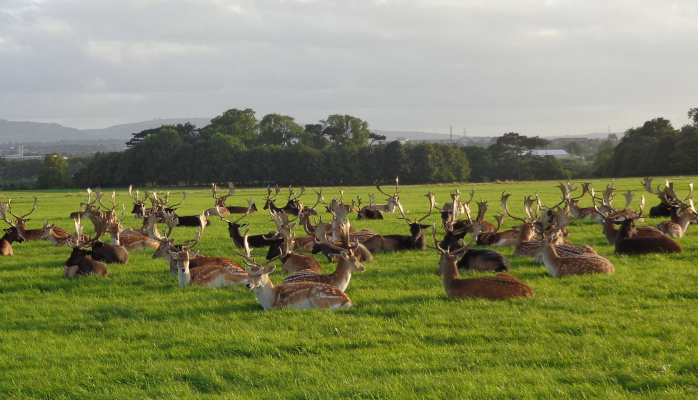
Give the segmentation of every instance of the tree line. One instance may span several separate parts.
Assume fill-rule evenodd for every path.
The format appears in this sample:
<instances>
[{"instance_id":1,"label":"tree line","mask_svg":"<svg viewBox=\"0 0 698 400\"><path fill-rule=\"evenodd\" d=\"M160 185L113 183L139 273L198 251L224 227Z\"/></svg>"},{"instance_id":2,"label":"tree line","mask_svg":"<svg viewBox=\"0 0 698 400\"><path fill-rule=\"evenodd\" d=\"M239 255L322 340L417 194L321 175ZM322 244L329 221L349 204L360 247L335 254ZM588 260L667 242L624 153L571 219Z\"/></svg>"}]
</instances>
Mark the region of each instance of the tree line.
<instances>
[{"instance_id":1,"label":"tree line","mask_svg":"<svg viewBox=\"0 0 698 400\"><path fill-rule=\"evenodd\" d=\"M253 110L232 109L213 119L209 125L199 129L191 124L167 125L133 134L125 151L98 153L92 156L66 159L56 153L47 155L43 160L0 162L0 178L3 189L47 188L116 187L129 186L208 185L212 182L233 181L242 186L291 185L328 186L369 184L376 180L388 182L398 176L404 184L424 184L468 181L485 182L500 180L547 180L619 176L650 176L672 174L698 174L698 162L692 153L698 146L698 108L688 111L693 123L676 131L667 120L659 118L648 121L641 127L628 129L616 147L610 143L588 157L593 160L593 171L580 161L535 156L533 150L547 147L550 141L537 137L529 137L513 132L505 133L487 148L471 146L457 148L447 144L386 142L384 137L370 132L367 122L349 115L331 115L317 124L299 125L289 116L270 113L258 121Z\"/></svg>"}]
</instances>

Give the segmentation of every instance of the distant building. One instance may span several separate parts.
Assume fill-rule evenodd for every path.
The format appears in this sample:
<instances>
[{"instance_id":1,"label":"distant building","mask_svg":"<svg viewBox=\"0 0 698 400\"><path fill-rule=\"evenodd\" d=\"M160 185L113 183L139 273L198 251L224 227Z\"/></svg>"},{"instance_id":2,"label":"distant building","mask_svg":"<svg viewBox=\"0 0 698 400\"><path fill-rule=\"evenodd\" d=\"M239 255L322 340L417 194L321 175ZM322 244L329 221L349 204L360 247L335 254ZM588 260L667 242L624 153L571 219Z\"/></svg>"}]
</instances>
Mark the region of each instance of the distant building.
<instances>
[{"instance_id":1,"label":"distant building","mask_svg":"<svg viewBox=\"0 0 698 400\"><path fill-rule=\"evenodd\" d=\"M43 156L38 156L36 155L32 156L28 155L24 155L24 152L23 145L19 145L18 147L19 149L19 153L15 155L8 155L4 157L5 159L10 160L18 161L36 159L42 159L45 157Z\"/></svg>"},{"instance_id":2,"label":"distant building","mask_svg":"<svg viewBox=\"0 0 698 400\"><path fill-rule=\"evenodd\" d=\"M564 159L571 158L571 155L564 150L560 149L540 149L538 150L534 150L531 152L533 155L543 157L548 156L552 156L556 158Z\"/></svg>"}]
</instances>

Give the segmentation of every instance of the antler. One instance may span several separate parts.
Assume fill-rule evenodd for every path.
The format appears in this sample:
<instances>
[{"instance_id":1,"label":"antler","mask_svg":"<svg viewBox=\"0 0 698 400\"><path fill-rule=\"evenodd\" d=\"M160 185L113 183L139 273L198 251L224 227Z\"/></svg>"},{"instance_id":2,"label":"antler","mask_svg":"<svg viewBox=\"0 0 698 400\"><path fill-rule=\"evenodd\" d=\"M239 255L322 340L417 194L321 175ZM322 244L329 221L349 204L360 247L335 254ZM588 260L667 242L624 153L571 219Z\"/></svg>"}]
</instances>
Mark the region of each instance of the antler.
<instances>
[{"instance_id":1,"label":"antler","mask_svg":"<svg viewBox=\"0 0 698 400\"><path fill-rule=\"evenodd\" d=\"M1 219L10 225L10 226L15 227L16 227L14 223L8 220L7 217L8 209L10 205L11 199L9 199L7 204L4 204L0 202L0 216L3 218Z\"/></svg>"},{"instance_id":2,"label":"antler","mask_svg":"<svg viewBox=\"0 0 698 400\"><path fill-rule=\"evenodd\" d=\"M27 213L20 216L15 215L12 211L11 209L10 202L12 200L8 200L7 206L7 212L17 219L18 221L21 220L26 220L25 218L35 211L37 203L38 200L36 196L32 196L34 197L34 201L32 209Z\"/></svg>"},{"instance_id":3,"label":"antler","mask_svg":"<svg viewBox=\"0 0 698 400\"><path fill-rule=\"evenodd\" d=\"M501 199L501 204L503 208L507 215L508 215L512 218L523 222L527 222L525 219L516 217L511 214L508 209L507 202L511 194L506 194L503 191ZM530 213L530 209L529 207L529 211Z\"/></svg>"}]
</instances>

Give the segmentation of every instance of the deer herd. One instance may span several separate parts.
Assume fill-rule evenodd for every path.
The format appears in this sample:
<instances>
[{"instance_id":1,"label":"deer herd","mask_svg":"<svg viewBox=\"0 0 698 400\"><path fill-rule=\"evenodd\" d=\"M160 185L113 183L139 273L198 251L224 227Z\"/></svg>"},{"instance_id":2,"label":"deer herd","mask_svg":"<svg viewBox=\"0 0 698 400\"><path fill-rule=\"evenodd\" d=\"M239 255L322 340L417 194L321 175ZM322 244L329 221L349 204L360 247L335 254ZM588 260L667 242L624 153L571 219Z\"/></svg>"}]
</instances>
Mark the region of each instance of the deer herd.
<instances>
[{"instance_id":1,"label":"deer herd","mask_svg":"<svg viewBox=\"0 0 698 400\"><path fill-rule=\"evenodd\" d=\"M300 199L306 188L297 192L290 186L286 205L280 208L274 203L281 189L268 187L264 208L275 226L266 234L250 235L250 225L240 222L258 209L251 198L246 206L228 206L225 201L235 193L235 185L228 183L228 194L220 196L217 185L212 186L213 207L191 216L179 216L175 209L186 200L186 191L178 204L170 204L169 193L128 191L133 203L132 215L142 221L139 228L124 228L126 205L118 206L113 191L107 204L104 192L87 189L87 202L80 203L81 209L70 215L74 222L72 233L46 221L41 229L27 229L28 218L37 208L38 198L34 197L32 209L25 213L13 211L11 200L0 202L0 216L9 226L0 240L0 255L13 256L13 243L47 239L52 245L71 247L72 251L64 264L64 276L70 278L88 274L109 275L109 264L127 264L131 252L153 250L153 259L164 258L180 286L195 285L213 287L244 285L252 290L264 310L281 307L338 309L352 307L352 302L345 292L355 271L362 272L377 252L423 251L429 246L439 254L437 274L442 277L446 296L492 299L535 296L534 291L527 283L509 274L511 262L496 249L507 246L513 247L513 257L529 257L534 262L543 263L552 277L587 274L614 274L614 265L587 244L575 245L570 242L569 218L577 220L591 219L600 224L607 242L621 255L682 252L682 248L676 239L684 237L689 226L698 222L698 216L692 200L693 184L689 185L689 194L683 198L675 192L673 183L667 180L655 188L649 178L641 182L647 192L657 196L661 203L650 210L650 216L670 218L656 226L638 225L643 219L645 199L642 195L638 212L630 208L634 195L629 191L623 194L625 205L621 210L612 205L616 192L613 180L599 197L589 183L582 183L579 196L573 196L578 189L570 182L560 184L561 201L551 206L544 205L537 193L526 197L523 203L525 215L516 216L510 212L509 194L503 192L500 199L502 211L493 216L496 226L484 220L488 207L488 201L475 202L477 213L474 219L470 208L476 192L472 189L467 200L462 199L460 189L453 192L450 200L439 209L434 192L427 192L428 212L412 221L400 201L397 177L393 193L385 193L377 180L374 187L386 198L386 204L376 204L374 194L369 195L369 204L363 206L359 196L349 204L344 203L343 192L327 204L320 188L314 206L304 206ZM239 262L231 258L202 255L195 247L201 240L212 219L226 222ZM382 235L366 229L357 231L349 221L353 212L358 220L381 220L391 213L408 224L404 232ZM177 244L171 233L178 226L197 227L194 237ZM314 254L321 253L335 265L334 272L326 274ZM276 268L277 261L288 276L275 286L269 276ZM444 235L439 240L436 223L424 223L437 209ZM462 279L458 270L471 270L496 274ZM252 255L253 248L268 248L265 261L259 262ZM507 216L516 221L516 226L504 230L503 222ZM92 236L84 234L86 221L93 225ZM580 207L580 201L589 196L590 207ZM299 224L306 235L296 236L294 230ZM106 232L111 236L109 241L99 240ZM326 206L322 213L318 209L320 203ZM322 214L330 214L325 222Z\"/></svg>"}]
</instances>

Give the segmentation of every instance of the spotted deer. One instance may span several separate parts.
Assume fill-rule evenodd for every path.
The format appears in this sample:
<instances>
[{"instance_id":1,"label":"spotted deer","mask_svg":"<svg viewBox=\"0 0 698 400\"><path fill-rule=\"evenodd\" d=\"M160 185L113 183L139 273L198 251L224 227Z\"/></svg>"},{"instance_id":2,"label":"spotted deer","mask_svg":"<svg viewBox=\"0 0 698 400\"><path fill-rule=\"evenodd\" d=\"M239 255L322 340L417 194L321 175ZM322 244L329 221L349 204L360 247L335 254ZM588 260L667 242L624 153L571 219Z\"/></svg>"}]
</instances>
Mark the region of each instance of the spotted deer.
<instances>
[{"instance_id":1,"label":"spotted deer","mask_svg":"<svg viewBox=\"0 0 698 400\"><path fill-rule=\"evenodd\" d=\"M541 257L544 264L553 277L558 277L572 275L578 275L594 273L609 274L615 273L615 269L612 263L607 259L597 254L581 254L564 257L559 255L555 246L555 238L552 236L540 242L539 248L533 254L534 257Z\"/></svg>"},{"instance_id":2,"label":"spotted deer","mask_svg":"<svg viewBox=\"0 0 698 400\"><path fill-rule=\"evenodd\" d=\"M252 290L261 306L266 310L271 310L283 307L303 309L316 308L327 308L334 310L353 307L349 297L341 290L331 285L324 283L309 281L281 284L275 287L268 276L277 267L268 265L279 258L274 258L262 264L258 264L250 255L249 246L246 246L245 263L249 266L246 270L248 277L247 288Z\"/></svg>"}]
</instances>

